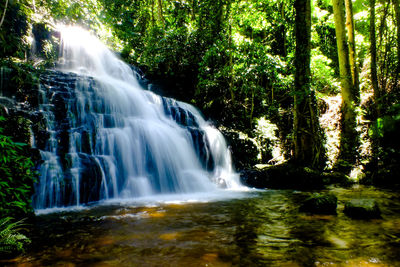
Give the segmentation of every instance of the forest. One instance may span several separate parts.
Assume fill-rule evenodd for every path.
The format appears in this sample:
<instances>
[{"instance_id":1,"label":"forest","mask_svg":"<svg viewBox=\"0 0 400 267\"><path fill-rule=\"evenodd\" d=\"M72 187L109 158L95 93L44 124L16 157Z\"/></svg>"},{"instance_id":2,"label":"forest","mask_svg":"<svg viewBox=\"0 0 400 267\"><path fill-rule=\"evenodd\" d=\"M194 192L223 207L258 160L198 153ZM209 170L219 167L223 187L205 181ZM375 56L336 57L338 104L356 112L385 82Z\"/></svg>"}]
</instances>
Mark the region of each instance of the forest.
<instances>
[{"instance_id":1,"label":"forest","mask_svg":"<svg viewBox=\"0 0 400 267\"><path fill-rule=\"evenodd\" d=\"M335 266L392 266L400 263L399 191L400 185L400 98L400 0L86 0L0 0L0 263L17 267L19 262L42 266L71 263L75 265L103 263L113 266L181 266L196 256L193 266L324 266L329 262ZM147 239L180 242L184 247L190 235L181 229L168 233L168 213L178 221L192 211L198 213L186 228L222 243L233 236L235 241L223 248L193 237L206 252L195 251L183 256L167 245L153 241L152 247L137 237L133 246L143 246L135 261L133 257L120 262L97 255L94 250L120 255L124 253L123 222L112 228L109 220L128 214L146 214L148 220L128 231L130 236L139 236L141 227L155 227ZM207 191L216 184L229 190L236 187L236 178L241 187L263 189L247 202L235 198L215 207L187 206L180 209L165 203L155 206L122 206L99 207L95 204L108 200L175 194L197 193L197 187ZM217 228L213 223L219 214L243 232ZM77 30L71 45L63 29L71 25L80 26L91 38ZM285 237L273 215L280 213L291 235ZM63 227L67 229L63 237L72 239L67 248L62 248L58 237ZM133 93L110 88L122 82L131 84ZM280 237L287 244L274 251L260 249L274 245ZM95 206L87 213L63 208ZM344 228L348 239L342 240L335 234ZM115 232L113 237L93 238L108 231ZM380 238L372 240L362 235L363 231ZM338 247L340 254L330 254L329 247ZM199 224L214 231L200 233ZM50 231L49 246L42 235ZM180 142L190 143L190 153ZM78 238L85 228L90 234ZM70 261L75 252L83 256ZM209 217L211 222L203 222L200 216ZM284 260L275 260L283 255L292 255ZM328 247L328 251L316 252L320 247ZM165 253L173 257L168 265ZM273 225L265 231L265 221ZM292 224L307 230L292 229ZM54 213L43 210L62 209ZM197 176L208 177L205 182Z\"/></svg>"}]
</instances>

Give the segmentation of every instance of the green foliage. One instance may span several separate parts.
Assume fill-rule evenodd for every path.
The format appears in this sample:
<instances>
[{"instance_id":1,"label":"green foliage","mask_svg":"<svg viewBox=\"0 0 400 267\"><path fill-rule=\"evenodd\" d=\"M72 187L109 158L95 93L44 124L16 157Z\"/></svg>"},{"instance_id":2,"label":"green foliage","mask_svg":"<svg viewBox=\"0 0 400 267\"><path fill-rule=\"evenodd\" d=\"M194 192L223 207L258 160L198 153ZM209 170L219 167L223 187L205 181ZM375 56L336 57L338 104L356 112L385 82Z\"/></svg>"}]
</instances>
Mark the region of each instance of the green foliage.
<instances>
[{"instance_id":1,"label":"green foliage","mask_svg":"<svg viewBox=\"0 0 400 267\"><path fill-rule=\"evenodd\" d=\"M37 5L42 8L46 9L47 15L51 15L52 18L67 23L74 23L84 25L88 27L95 28L100 26L99 16L100 10L101 5L95 0L84 1L64 0L57 1L47 0L37 0Z\"/></svg>"},{"instance_id":2,"label":"green foliage","mask_svg":"<svg viewBox=\"0 0 400 267\"><path fill-rule=\"evenodd\" d=\"M33 212L31 205L31 198L33 191L33 184L38 174L33 169L34 165L31 159L27 155L25 149L27 145L23 143L14 142L9 136L3 135L3 128L0 128L0 213L3 216L10 216L17 217L24 216ZM0 116L0 122L5 122L4 118Z\"/></svg>"},{"instance_id":3,"label":"green foliage","mask_svg":"<svg viewBox=\"0 0 400 267\"><path fill-rule=\"evenodd\" d=\"M286 64L292 60L293 43L289 42L293 28L288 22L293 19L291 10L285 6L283 1L247 1L245 2L233 2L230 7L230 12L225 15L228 19L229 26L227 31L223 31L219 38L206 51L199 65L199 72L196 93L196 102L206 113L221 115L217 118L224 124L249 132L254 126L255 118L272 112L282 105L286 105L283 95L290 91L292 69Z\"/></svg>"},{"instance_id":4,"label":"green foliage","mask_svg":"<svg viewBox=\"0 0 400 267\"><path fill-rule=\"evenodd\" d=\"M189 38L187 31L184 27L180 28L172 29L166 32L160 27L154 27L149 35L145 40L146 47L148 47L143 53L142 57L140 59L139 63L146 66L149 71L157 75L163 75L172 76L176 73L181 73L189 68L187 59L191 56L188 52Z\"/></svg>"},{"instance_id":5,"label":"green foliage","mask_svg":"<svg viewBox=\"0 0 400 267\"><path fill-rule=\"evenodd\" d=\"M333 12L331 4L326 1L319 0L314 8L313 16L312 21L312 35L313 57L324 56L327 60L324 65L325 68L328 67L333 69L336 77L337 77L339 73L338 56L336 44L336 39L334 23L333 18ZM320 66L312 66L312 71L318 71L315 67L323 67L319 65Z\"/></svg>"},{"instance_id":6,"label":"green foliage","mask_svg":"<svg viewBox=\"0 0 400 267\"><path fill-rule=\"evenodd\" d=\"M142 68L152 80L162 80L164 84L174 84L165 93L188 101L192 100L201 107L206 114L220 114L215 119L228 123L224 118L232 113L232 121L236 121L246 129L253 118L267 112L267 106L279 100L281 91L289 91L291 70L286 68L285 57L290 54L294 47L291 41L293 29L293 11L290 7L292 0L278 1L210 1L174 2L162 1L161 10L158 1L117 1L101 0L102 4L105 8L102 14L102 21L111 26L117 37L123 44L121 55L129 62ZM227 107L226 114L214 111L218 107Z\"/></svg>"},{"instance_id":7,"label":"green foliage","mask_svg":"<svg viewBox=\"0 0 400 267\"><path fill-rule=\"evenodd\" d=\"M50 36L51 28L44 22L51 21L79 24L92 30L104 40L126 61L142 69L150 80L160 87L155 89L166 95L196 104L209 117L228 127L239 129L253 137L257 134L254 130L258 118L265 117L278 127L285 151L290 149L290 133L292 129L293 82L294 34L294 0L249 0L245 1L215 0L194 1L140 0L131 1L119 0L92 0L88 1L70 0L23 0L10 2L4 24L0 29L0 58L13 59L1 62L3 73L12 72L12 80L3 79L2 84L7 83L5 95L17 95L17 101L36 105L39 101L30 88L38 81L34 66L21 62L29 58L29 48L28 36L33 33L42 57L51 61L56 58L57 45ZM397 103L400 95L397 81L398 75L396 53L398 49L396 41L395 16L393 6L386 1L378 1L376 6L377 16L378 72L380 87L382 91L382 107L381 118L368 118L375 122L370 131L372 136L382 138L396 131L397 123L396 114L388 112L387 108ZM312 5L312 57L311 61L312 89L320 95L337 93L338 61L331 0L313 0ZM369 45L369 10L364 0L353 0L357 56L359 66L364 66L363 89L368 89ZM0 9L4 8L4 1L0 5Z\"/></svg>"},{"instance_id":8,"label":"green foliage","mask_svg":"<svg viewBox=\"0 0 400 267\"><path fill-rule=\"evenodd\" d=\"M23 221L24 220L13 222L11 217L0 218L0 255L7 255L24 251L24 246L30 243L32 241L21 232L24 226Z\"/></svg>"},{"instance_id":9,"label":"green foliage","mask_svg":"<svg viewBox=\"0 0 400 267\"><path fill-rule=\"evenodd\" d=\"M34 37L33 44L32 43L33 49L32 57L39 57L44 59L50 62L55 62L58 57L59 45L59 41L53 34L53 29L46 23L41 22L39 23L34 23L32 26L32 33Z\"/></svg>"},{"instance_id":10,"label":"green foliage","mask_svg":"<svg viewBox=\"0 0 400 267\"><path fill-rule=\"evenodd\" d=\"M320 52L319 49L313 49L311 52L311 64L312 78L311 83L312 81L312 87L319 92L326 93L335 93L335 94L339 93L339 87L335 78L334 68L333 70L330 66L332 61L329 59Z\"/></svg>"},{"instance_id":11,"label":"green foliage","mask_svg":"<svg viewBox=\"0 0 400 267\"><path fill-rule=\"evenodd\" d=\"M29 29L30 17L32 13L32 10L29 6L29 1L9 1L4 22L0 29L0 58L3 58L7 56L11 56L23 59L26 57L27 52L29 48L29 43L27 38ZM0 5L1 15L5 7L5 1L1 1Z\"/></svg>"},{"instance_id":12,"label":"green foliage","mask_svg":"<svg viewBox=\"0 0 400 267\"><path fill-rule=\"evenodd\" d=\"M394 127L395 121L391 116L384 116L386 117L378 118L372 126L369 131L370 136L374 138L380 138L384 137L385 133L392 131Z\"/></svg>"},{"instance_id":13,"label":"green foliage","mask_svg":"<svg viewBox=\"0 0 400 267\"><path fill-rule=\"evenodd\" d=\"M3 71L2 82L2 87L1 89L4 96L11 97L16 97L16 100L20 102L24 102L33 106L37 106L38 104L37 83L38 85L39 79L40 69L36 68L30 63L22 62L15 58L0 59L0 67Z\"/></svg>"},{"instance_id":14,"label":"green foliage","mask_svg":"<svg viewBox=\"0 0 400 267\"><path fill-rule=\"evenodd\" d=\"M370 128L369 134L372 138L387 139L391 139L389 141L392 145L396 144L398 139L394 138L400 130L400 103L397 103L388 110L387 114L381 117L377 118Z\"/></svg>"}]
</instances>

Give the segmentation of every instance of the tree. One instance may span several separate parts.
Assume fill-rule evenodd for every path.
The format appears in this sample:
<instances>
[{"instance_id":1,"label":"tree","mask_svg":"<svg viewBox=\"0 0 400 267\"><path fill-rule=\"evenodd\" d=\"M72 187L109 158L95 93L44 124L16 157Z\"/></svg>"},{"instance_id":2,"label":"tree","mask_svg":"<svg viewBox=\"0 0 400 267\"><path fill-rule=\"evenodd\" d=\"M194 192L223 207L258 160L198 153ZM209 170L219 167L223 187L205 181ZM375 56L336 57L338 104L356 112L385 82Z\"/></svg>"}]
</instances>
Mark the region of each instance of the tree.
<instances>
[{"instance_id":1,"label":"tree","mask_svg":"<svg viewBox=\"0 0 400 267\"><path fill-rule=\"evenodd\" d=\"M4 21L7 8L8 2L8 0L6 0L4 10L2 17L0 21L0 29Z\"/></svg>"},{"instance_id":2,"label":"tree","mask_svg":"<svg viewBox=\"0 0 400 267\"><path fill-rule=\"evenodd\" d=\"M345 27L344 5L343 0L332 0L333 7L335 26L339 63L339 68L341 87L342 102L341 111L341 135L340 142L339 165L347 165L353 163L355 160L355 150L357 142L356 125L354 103L354 92L349 60L349 52L347 42Z\"/></svg>"},{"instance_id":3,"label":"tree","mask_svg":"<svg viewBox=\"0 0 400 267\"><path fill-rule=\"evenodd\" d=\"M162 0L158 0L158 17L161 23L162 27L165 27L165 21L163 13L163 9Z\"/></svg>"},{"instance_id":4,"label":"tree","mask_svg":"<svg viewBox=\"0 0 400 267\"><path fill-rule=\"evenodd\" d=\"M379 101L380 97L380 92L378 83L377 72L377 61L376 40L375 18L375 0L370 0L370 43L371 65L370 69L371 73L371 82L374 94L375 108L376 116L379 117L380 113Z\"/></svg>"},{"instance_id":5,"label":"tree","mask_svg":"<svg viewBox=\"0 0 400 267\"><path fill-rule=\"evenodd\" d=\"M396 81L400 71L400 9L399 0L393 0L394 7L395 11L396 27L397 33L397 64L396 77Z\"/></svg>"},{"instance_id":6,"label":"tree","mask_svg":"<svg viewBox=\"0 0 400 267\"><path fill-rule=\"evenodd\" d=\"M310 0L295 0L295 7L296 14L295 19L295 34L296 38L295 61L295 82L294 105L294 134L293 138L294 144L294 161L298 164L314 167L320 166L323 158L321 136L319 127L315 97L310 88L310 79L311 75L310 66L311 36L311 7Z\"/></svg>"},{"instance_id":7,"label":"tree","mask_svg":"<svg viewBox=\"0 0 400 267\"><path fill-rule=\"evenodd\" d=\"M356 99L358 103L359 95L359 77L358 70L356 53L355 34L354 24L353 11L352 0L345 0L346 14L346 26L348 35L349 51L349 61L351 69L353 85L354 95L355 101Z\"/></svg>"}]
</instances>

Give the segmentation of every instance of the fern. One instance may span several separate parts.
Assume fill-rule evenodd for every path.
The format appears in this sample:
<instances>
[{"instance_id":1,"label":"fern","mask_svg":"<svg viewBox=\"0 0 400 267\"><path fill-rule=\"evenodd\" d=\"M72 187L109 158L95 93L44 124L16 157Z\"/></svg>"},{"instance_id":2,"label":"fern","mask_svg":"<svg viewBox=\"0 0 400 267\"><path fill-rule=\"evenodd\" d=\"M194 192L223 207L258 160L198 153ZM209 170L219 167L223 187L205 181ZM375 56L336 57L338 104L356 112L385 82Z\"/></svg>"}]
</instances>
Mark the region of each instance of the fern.
<instances>
[{"instance_id":1,"label":"fern","mask_svg":"<svg viewBox=\"0 0 400 267\"><path fill-rule=\"evenodd\" d=\"M35 165L30 157L29 146L23 143L14 142L10 136L5 135L1 126L13 123L0 116L0 211L1 217L8 217L21 218L33 213L31 205L31 198L33 191L33 184L38 174L34 169Z\"/></svg>"},{"instance_id":2,"label":"fern","mask_svg":"<svg viewBox=\"0 0 400 267\"><path fill-rule=\"evenodd\" d=\"M24 245L28 244L32 241L23 234L20 233L21 230L23 230L23 220L12 222L12 217L7 217L0 219L0 254L10 254L16 252L24 252Z\"/></svg>"}]
</instances>

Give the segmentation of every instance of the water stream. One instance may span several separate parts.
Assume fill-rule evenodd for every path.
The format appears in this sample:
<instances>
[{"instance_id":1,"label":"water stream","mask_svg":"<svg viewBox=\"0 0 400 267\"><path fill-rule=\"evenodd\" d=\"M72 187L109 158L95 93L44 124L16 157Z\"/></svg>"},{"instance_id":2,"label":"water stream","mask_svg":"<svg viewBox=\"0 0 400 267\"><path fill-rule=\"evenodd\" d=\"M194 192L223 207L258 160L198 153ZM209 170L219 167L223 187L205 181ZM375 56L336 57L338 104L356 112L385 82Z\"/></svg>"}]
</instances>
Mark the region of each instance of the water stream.
<instances>
[{"instance_id":1,"label":"water stream","mask_svg":"<svg viewBox=\"0 0 400 267\"><path fill-rule=\"evenodd\" d=\"M400 194L392 191L360 187L347 189L335 188L328 190L338 197L338 215L313 215L297 211L301 202L307 197L308 193L284 190L249 191L244 193L232 192L231 199L200 198L194 194L185 200L175 201L166 198L155 201L107 203L79 210L37 215L33 245L24 256L0 264L12 266L306 266L375 266L400 266ZM350 199L359 197L376 199L382 211L382 218L371 220L356 220L348 218L343 214L344 202Z\"/></svg>"}]
</instances>

